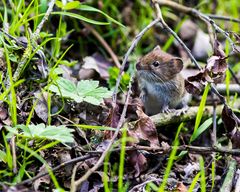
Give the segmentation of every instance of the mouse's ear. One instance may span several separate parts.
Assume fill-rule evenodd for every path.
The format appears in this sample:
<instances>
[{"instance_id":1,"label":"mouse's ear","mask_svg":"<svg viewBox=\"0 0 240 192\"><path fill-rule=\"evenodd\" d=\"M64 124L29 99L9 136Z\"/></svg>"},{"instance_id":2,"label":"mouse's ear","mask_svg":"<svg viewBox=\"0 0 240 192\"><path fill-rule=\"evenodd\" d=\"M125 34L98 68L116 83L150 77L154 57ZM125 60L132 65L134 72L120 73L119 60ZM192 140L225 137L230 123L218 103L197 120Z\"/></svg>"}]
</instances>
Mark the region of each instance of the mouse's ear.
<instances>
[{"instance_id":1,"label":"mouse's ear","mask_svg":"<svg viewBox=\"0 0 240 192\"><path fill-rule=\"evenodd\" d=\"M161 51L161 49L159 45L158 45L152 50L156 51L157 50Z\"/></svg>"},{"instance_id":2,"label":"mouse's ear","mask_svg":"<svg viewBox=\"0 0 240 192\"><path fill-rule=\"evenodd\" d=\"M183 68L183 62L181 58L176 57L172 57L171 59L165 62L161 63L161 67L159 68L161 71L161 75L167 80L169 80L176 76L176 75L180 73Z\"/></svg>"},{"instance_id":3,"label":"mouse's ear","mask_svg":"<svg viewBox=\"0 0 240 192\"><path fill-rule=\"evenodd\" d=\"M172 59L171 60L172 67L176 73L179 73L183 68L183 62L181 58L175 57Z\"/></svg>"}]
</instances>

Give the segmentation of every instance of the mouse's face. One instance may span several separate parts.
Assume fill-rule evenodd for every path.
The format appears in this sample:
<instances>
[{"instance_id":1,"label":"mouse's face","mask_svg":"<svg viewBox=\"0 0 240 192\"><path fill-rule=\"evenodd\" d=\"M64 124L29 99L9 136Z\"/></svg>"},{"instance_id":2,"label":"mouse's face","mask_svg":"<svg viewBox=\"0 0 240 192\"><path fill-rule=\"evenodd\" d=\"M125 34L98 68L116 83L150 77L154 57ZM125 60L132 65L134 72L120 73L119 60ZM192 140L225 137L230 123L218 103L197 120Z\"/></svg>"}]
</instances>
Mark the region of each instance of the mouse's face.
<instances>
[{"instance_id":1,"label":"mouse's face","mask_svg":"<svg viewBox=\"0 0 240 192\"><path fill-rule=\"evenodd\" d=\"M176 76L182 69L183 67L183 63L181 59L173 56L169 54L162 51L158 45L155 49L140 59L139 61L136 65L136 69L138 70L138 74L140 77L145 79L149 81L166 81L170 80Z\"/></svg>"}]
</instances>

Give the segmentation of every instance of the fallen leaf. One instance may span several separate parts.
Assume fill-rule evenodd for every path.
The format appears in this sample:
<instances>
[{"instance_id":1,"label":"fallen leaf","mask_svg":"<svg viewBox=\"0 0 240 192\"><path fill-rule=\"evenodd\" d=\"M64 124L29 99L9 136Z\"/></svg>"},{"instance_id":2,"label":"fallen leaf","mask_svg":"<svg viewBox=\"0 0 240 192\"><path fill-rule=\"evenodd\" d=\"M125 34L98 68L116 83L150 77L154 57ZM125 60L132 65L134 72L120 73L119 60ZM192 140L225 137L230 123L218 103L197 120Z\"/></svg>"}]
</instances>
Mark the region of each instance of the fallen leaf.
<instances>
[{"instance_id":1,"label":"fallen leaf","mask_svg":"<svg viewBox=\"0 0 240 192\"><path fill-rule=\"evenodd\" d=\"M192 178L196 172L200 170L200 167L199 162L191 162L193 163L188 163L187 165L183 170L185 174L184 177L186 179L190 177Z\"/></svg>"},{"instance_id":2,"label":"fallen leaf","mask_svg":"<svg viewBox=\"0 0 240 192\"><path fill-rule=\"evenodd\" d=\"M237 119L236 119L237 117L236 116L230 108L226 105L224 105L222 112L222 119L224 126L228 133L230 133L236 128L237 124Z\"/></svg>"},{"instance_id":3,"label":"fallen leaf","mask_svg":"<svg viewBox=\"0 0 240 192\"><path fill-rule=\"evenodd\" d=\"M147 169L147 160L145 156L141 153L138 151L130 151L126 154L128 154L128 161L134 168L135 172L134 176L137 177L141 174L139 173L141 173Z\"/></svg>"},{"instance_id":4,"label":"fallen leaf","mask_svg":"<svg viewBox=\"0 0 240 192\"><path fill-rule=\"evenodd\" d=\"M48 112L47 101L46 103L47 99L47 94L49 93L45 93L41 94L39 91L34 93L35 99L33 100L37 101L37 103L35 107L34 106L34 110L38 117L40 118L46 123L48 119Z\"/></svg>"},{"instance_id":5,"label":"fallen leaf","mask_svg":"<svg viewBox=\"0 0 240 192\"><path fill-rule=\"evenodd\" d=\"M108 68L111 66L115 66L112 63L107 60L101 55L98 53L96 53L91 56L88 56L83 59L84 63L82 67L83 70L93 70L97 72L101 78L107 80L109 77ZM79 75L81 79L82 78L87 79L85 76L85 75L80 69L80 71Z\"/></svg>"},{"instance_id":6,"label":"fallen leaf","mask_svg":"<svg viewBox=\"0 0 240 192\"><path fill-rule=\"evenodd\" d=\"M239 119L230 108L226 105L224 105L224 107L222 111L222 119L224 126L227 131L228 135L232 142L233 148L240 148L240 132L238 128L239 123L240 125L240 121Z\"/></svg>"},{"instance_id":7,"label":"fallen leaf","mask_svg":"<svg viewBox=\"0 0 240 192\"><path fill-rule=\"evenodd\" d=\"M150 117L145 114L142 110L140 106L137 106L137 110L136 112L139 118L136 123L133 129L129 129L128 131L128 135L136 140L138 143L143 140L144 141L149 142L148 144L152 147L159 147L159 143L158 136L155 124L153 122Z\"/></svg>"}]
</instances>

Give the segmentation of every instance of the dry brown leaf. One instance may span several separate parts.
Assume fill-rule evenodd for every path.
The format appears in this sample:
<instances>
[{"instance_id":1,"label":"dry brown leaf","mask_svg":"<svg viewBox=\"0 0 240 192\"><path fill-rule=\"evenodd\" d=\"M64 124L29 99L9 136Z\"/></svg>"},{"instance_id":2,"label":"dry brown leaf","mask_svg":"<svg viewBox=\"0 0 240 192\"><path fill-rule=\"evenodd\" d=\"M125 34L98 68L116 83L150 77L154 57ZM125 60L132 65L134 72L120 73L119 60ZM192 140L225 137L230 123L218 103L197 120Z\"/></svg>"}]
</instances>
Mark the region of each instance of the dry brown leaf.
<instances>
[{"instance_id":1,"label":"dry brown leaf","mask_svg":"<svg viewBox=\"0 0 240 192\"><path fill-rule=\"evenodd\" d=\"M138 177L140 174L141 173L147 169L147 160L145 156L141 153L137 151L129 151L128 154L128 162L134 167L135 173L135 177Z\"/></svg>"},{"instance_id":2,"label":"dry brown leaf","mask_svg":"<svg viewBox=\"0 0 240 192\"><path fill-rule=\"evenodd\" d=\"M137 106L137 110L136 112L139 118L135 125L133 129L129 129L128 131L128 135L135 139L139 144L140 141L144 141L149 142L148 144L152 147L159 147L159 143L158 136L155 124L153 122L150 117L145 114L142 110L141 107Z\"/></svg>"}]
</instances>

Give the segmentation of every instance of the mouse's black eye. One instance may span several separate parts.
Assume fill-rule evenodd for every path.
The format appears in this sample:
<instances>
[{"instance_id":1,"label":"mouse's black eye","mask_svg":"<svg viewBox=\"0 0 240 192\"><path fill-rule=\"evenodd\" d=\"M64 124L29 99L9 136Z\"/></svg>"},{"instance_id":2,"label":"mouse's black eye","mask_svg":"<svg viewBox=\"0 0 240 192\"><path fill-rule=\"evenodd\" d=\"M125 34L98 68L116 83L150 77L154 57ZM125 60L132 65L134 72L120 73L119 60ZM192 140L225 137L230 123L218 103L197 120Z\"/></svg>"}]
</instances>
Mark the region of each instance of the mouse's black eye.
<instances>
[{"instance_id":1,"label":"mouse's black eye","mask_svg":"<svg viewBox=\"0 0 240 192\"><path fill-rule=\"evenodd\" d=\"M159 67L160 66L160 62L159 61L155 61L151 64L155 67Z\"/></svg>"}]
</instances>

